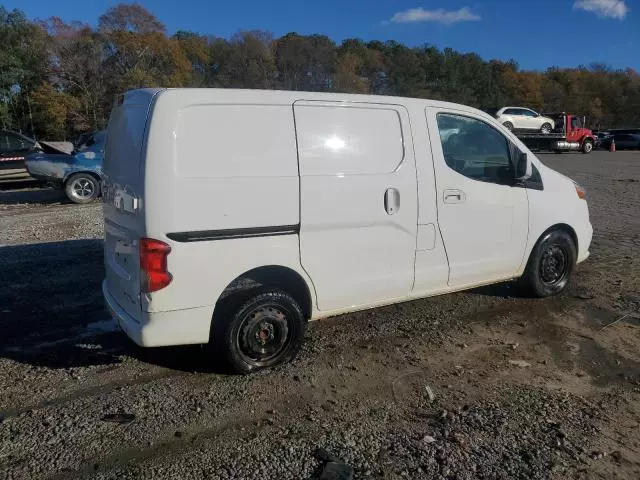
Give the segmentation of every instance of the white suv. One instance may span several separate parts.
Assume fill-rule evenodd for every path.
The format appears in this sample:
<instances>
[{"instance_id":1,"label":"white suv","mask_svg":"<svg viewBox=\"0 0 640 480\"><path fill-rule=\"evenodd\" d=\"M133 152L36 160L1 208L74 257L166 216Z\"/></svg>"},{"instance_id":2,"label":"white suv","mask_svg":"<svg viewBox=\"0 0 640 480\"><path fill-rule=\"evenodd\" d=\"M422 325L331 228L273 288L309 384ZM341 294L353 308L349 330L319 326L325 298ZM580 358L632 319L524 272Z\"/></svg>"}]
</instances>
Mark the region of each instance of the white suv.
<instances>
[{"instance_id":1,"label":"white suv","mask_svg":"<svg viewBox=\"0 0 640 480\"><path fill-rule=\"evenodd\" d=\"M552 133L556 125L552 119L543 116L532 110L519 107L506 107L499 110L496 114L496 118L509 130L520 130L537 131L546 134Z\"/></svg>"}]
</instances>

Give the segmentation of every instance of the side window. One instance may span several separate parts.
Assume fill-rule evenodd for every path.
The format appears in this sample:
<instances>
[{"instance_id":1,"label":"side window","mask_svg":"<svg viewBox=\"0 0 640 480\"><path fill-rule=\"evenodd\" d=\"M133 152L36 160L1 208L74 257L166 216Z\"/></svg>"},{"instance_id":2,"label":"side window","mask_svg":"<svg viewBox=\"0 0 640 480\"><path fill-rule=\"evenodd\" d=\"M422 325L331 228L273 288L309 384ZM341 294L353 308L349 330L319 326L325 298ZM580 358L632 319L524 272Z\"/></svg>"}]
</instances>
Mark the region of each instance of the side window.
<instances>
[{"instance_id":1,"label":"side window","mask_svg":"<svg viewBox=\"0 0 640 480\"><path fill-rule=\"evenodd\" d=\"M22 150L26 148L25 143L22 138L12 134L7 134L7 146L8 150L17 151Z\"/></svg>"},{"instance_id":2,"label":"side window","mask_svg":"<svg viewBox=\"0 0 640 480\"><path fill-rule=\"evenodd\" d=\"M530 110L522 110L523 114L528 117L536 117L537 115L536 113Z\"/></svg>"},{"instance_id":3,"label":"side window","mask_svg":"<svg viewBox=\"0 0 640 480\"><path fill-rule=\"evenodd\" d=\"M520 115L520 111L517 109L508 109L503 113L506 115L516 115L516 116Z\"/></svg>"},{"instance_id":4,"label":"side window","mask_svg":"<svg viewBox=\"0 0 640 480\"><path fill-rule=\"evenodd\" d=\"M437 114L437 120L445 161L449 167L462 175L475 180L501 184L508 184L513 181L514 173L510 157L510 146L508 140L499 132L485 122L464 116L451 114Z\"/></svg>"}]
</instances>

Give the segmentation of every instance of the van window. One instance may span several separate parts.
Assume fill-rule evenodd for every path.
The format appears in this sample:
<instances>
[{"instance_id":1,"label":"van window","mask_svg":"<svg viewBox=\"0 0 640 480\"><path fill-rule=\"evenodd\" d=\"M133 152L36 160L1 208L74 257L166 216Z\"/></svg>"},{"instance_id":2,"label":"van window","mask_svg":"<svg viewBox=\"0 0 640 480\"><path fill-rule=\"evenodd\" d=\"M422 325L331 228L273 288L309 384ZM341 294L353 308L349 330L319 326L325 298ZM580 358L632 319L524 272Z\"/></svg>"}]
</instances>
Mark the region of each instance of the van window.
<instances>
[{"instance_id":1,"label":"van window","mask_svg":"<svg viewBox=\"0 0 640 480\"><path fill-rule=\"evenodd\" d=\"M438 114L437 119L443 151L445 161L450 168L469 178L480 181L504 184L513 181L514 174L510 158L509 142L503 135L491 126L482 121L463 116L450 114Z\"/></svg>"},{"instance_id":2,"label":"van window","mask_svg":"<svg viewBox=\"0 0 640 480\"><path fill-rule=\"evenodd\" d=\"M404 146L400 116L396 110L388 108L340 106L324 106L295 105L295 112L301 175L377 174L394 172L404 159Z\"/></svg>"},{"instance_id":3,"label":"van window","mask_svg":"<svg viewBox=\"0 0 640 480\"><path fill-rule=\"evenodd\" d=\"M104 165L105 170L112 181L122 181L126 183L133 183L140 175L142 155L142 148L149 104L141 101L146 99L134 97L131 102L114 108L109 120L108 131L111 133L107 136L106 143Z\"/></svg>"},{"instance_id":4,"label":"van window","mask_svg":"<svg viewBox=\"0 0 640 480\"><path fill-rule=\"evenodd\" d=\"M185 108L179 111L176 144L176 158L178 175L185 178L264 177L291 176L298 175L293 115L291 105L196 105Z\"/></svg>"}]
</instances>

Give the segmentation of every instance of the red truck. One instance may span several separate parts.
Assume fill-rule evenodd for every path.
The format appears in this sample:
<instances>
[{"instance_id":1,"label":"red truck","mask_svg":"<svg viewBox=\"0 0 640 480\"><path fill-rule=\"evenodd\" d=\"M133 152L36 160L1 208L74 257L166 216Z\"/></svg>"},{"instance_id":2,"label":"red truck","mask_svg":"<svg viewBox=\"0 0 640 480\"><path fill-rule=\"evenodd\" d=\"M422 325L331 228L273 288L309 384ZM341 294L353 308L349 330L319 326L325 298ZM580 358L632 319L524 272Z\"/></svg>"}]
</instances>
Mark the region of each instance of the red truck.
<instances>
[{"instance_id":1,"label":"red truck","mask_svg":"<svg viewBox=\"0 0 640 480\"><path fill-rule=\"evenodd\" d=\"M556 152L571 151L581 151L586 154L590 153L596 144L596 137L590 129L585 128L585 117L580 117L564 112L558 113L544 113L543 115L554 120L555 124L554 130L550 134L535 133L531 134L525 133L515 133L520 140L532 150L547 150Z\"/></svg>"}]
</instances>

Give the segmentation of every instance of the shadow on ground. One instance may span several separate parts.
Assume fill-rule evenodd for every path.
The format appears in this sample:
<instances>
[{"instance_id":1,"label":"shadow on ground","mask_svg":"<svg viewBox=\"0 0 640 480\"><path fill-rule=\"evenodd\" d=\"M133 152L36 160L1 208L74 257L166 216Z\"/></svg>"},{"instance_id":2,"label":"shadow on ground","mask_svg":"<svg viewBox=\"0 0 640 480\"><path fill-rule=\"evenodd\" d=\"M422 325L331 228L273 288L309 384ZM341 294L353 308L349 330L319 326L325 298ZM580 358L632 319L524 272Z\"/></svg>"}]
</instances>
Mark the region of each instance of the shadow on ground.
<instances>
[{"instance_id":1,"label":"shadow on ground","mask_svg":"<svg viewBox=\"0 0 640 480\"><path fill-rule=\"evenodd\" d=\"M489 297L508 298L518 298L523 297L522 293L518 290L516 282L502 282L504 283L494 284L476 288L468 291L467 293Z\"/></svg>"},{"instance_id":2,"label":"shadow on ground","mask_svg":"<svg viewBox=\"0 0 640 480\"><path fill-rule=\"evenodd\" d=\"M133 344L118 328L104 306L101 284L104 277L103 256L103 244L101 240L78 240L37 244L0 247L0 327L3 333L0 337L0 356L27 364L57 369L115 364L121 362L123 356L130 356L144 362L177 370L206 372L221 371L210 350L199 346L168 348L142 349Z\"/></svg>"},{"instance_id":3,"label":"shadow on ground","mask_svg":"<svg viewBox=\"0 0 640 480\"><path fill-rule=\"evenodd\" d=\"M59 204L64 204L71 203L66 196L62 189L43 187L37 183L30 181L17 183L0 184L0 205L25 204L38 204L42 205Z\"/></svg>"}]
</instances>

